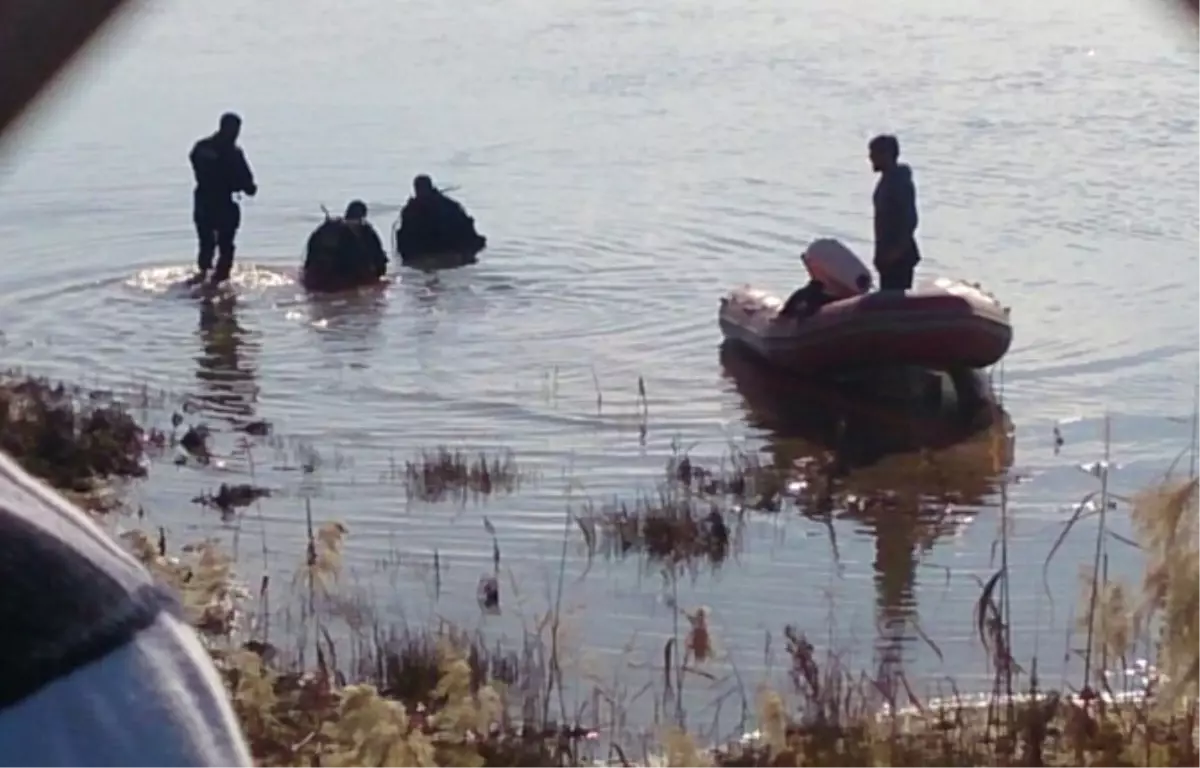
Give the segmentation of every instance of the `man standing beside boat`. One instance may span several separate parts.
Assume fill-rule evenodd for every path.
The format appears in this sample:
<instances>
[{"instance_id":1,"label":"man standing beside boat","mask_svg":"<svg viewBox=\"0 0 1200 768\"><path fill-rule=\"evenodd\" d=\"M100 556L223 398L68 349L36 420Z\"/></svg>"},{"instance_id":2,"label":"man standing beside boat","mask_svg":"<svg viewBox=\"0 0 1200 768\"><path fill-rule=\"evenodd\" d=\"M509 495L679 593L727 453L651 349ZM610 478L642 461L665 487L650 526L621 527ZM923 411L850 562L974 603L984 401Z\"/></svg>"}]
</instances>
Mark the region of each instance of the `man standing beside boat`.
<instances>
[{"instance_id":1,"label":"man standing beside boat","mask_svg":"<svg viewBox=\"0 0 1200 768\"><path fill-rule=\"evenodd\" d=\"M906 290L912 287L915 269L920 260L920 254L914 237L918 224L915 187L910 166L898 162L900 150L898 141L895 136L885 134L874 137L869 143L869 155L873 170L881 175L873 194L875 247L874 264L880 279L880 290Z\"/></svg>"}]
</instances>

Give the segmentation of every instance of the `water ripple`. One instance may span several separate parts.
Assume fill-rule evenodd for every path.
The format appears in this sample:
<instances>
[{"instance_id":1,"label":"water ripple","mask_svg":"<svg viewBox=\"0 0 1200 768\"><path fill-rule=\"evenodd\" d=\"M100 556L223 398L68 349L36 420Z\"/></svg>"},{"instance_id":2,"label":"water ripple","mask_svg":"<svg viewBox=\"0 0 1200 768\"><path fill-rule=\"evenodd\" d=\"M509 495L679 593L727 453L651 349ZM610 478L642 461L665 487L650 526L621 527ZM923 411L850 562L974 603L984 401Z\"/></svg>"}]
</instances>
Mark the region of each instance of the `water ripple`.
<instances>
[{"instance_id":1,"label":"water ripple","mask_svg":"<svg viewBox=\"0 0 1200 768\"><path fill-rule=\"evenodd\" d=\"M124 45L6 166L0 231L9 252L0 311L7 360L58 375L179 391L217 428L225 466L165 471L139 492L164 526L188 534L222 530L220 522L179 506L194 495L248 471L280 493L239 523L266 530L270 568L287 568L303 550L303 499L351 527L350 564L368 574L397 558L407 574L385 590L408 610L431 598L422 581L436 549L448 568L441 612L472 620L470 595L492 549L480 516L496 524L508 567L535 592L557 566L566 507L651 490L674 443L714 458L734 442L783 467L829 454L838 429L855 429L878 461L853 470L845 483L865 495L886 488L916 505L916 515L837 515L831 526L790 513L752 521L740 562L680 588L683 603L709 603L730 648L749 648L786 619L821 627L834 599L845 640L890 626L876 651L917 657L929 675L945 671L904 633L904 616L916 612L956 673L978 661L966 608L992 564L993 508L1004 470L987 441L937 446L914 455L907 424L818 392L782 390L724 370L717 353L716 300L735 283L750 282L784 293L802 281L799 253L813 237L834 236L869 255L871 177L864 144L874 132L896 130L917 176L925 273L978 279L1012 305L1017 339L1002 371L1020 448L1012 474L1030 479L1009 489L1019 540L1016 594L1036 594L1047 526L1061 520L1061 508L1091 487L1071 466L1099 453L1100 413L1110 408L1131 485L1171 458L1188 431L1161 417L1185 411L1197 370L1197 102L1194 53L1165 49L1158 27L1115 0L1090 5L1088 20L1063 0L998 8L931 0L865 11L850 4L793 5L616 1L469 7L461 0L395 9L363 0L341 7L367 30L349 48L329 38L324 14L274 1L216 3L164 3L146 11ZM351 196L368 200L381 231L389 228L415 172L455 185L493 244L477 265L433 276L397 268L386 286L335 297L308 297L293 279L308 228ZM232 289L205 301L179 286L194 255L185 149L231 103L246 114L244 143L261 181L261 195L246 202ZM507 447L545 476L518 495L457 509L410 503L390 471L419 448L441 443L477 450ZM654 575L627 563L603 563L577 589L593 610L580 621L599 647L620 648L631 631L656 638L669 626ZM236 427L265 417L289 444L235 457ZM1025 647L1043 618L1032 597L1014 609ZM326 468L310 476L295 470L301 443L322 454ZM879 40L906 40L901 57L880 51ZM1050 434L1058 421L1068 443L1057 455ZM427 87L397 89L395 72ZM571 546L570 578L586 568Z\"/></svg>"}]
</instances>

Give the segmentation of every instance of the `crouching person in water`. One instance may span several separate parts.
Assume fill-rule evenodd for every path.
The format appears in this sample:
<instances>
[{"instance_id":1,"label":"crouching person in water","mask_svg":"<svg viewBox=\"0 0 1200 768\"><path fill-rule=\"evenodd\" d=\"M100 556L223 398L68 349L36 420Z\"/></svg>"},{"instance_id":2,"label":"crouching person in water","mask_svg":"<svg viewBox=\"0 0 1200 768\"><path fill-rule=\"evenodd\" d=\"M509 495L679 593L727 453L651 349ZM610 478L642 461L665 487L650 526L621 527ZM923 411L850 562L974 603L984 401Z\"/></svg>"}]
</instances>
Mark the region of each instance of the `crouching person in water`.
<instances>
[{"instance_id":1,"label":"crouching person in water","mask_svg":"<svg viewBox=\"0 0 1200 768\"><path fill-rule=\"evenodd\" d=\"M359 200L354 200L348 205L343 217L328 217L312 234L308 240L303 275L303 285L310 290L331 292L350 289L378 281L386 273L388 259L378 234L366 218L368 210L366 204Z\"/></svg>"},{"instance_id":2,"label":"crouching person in water","mask_svg":"<svg viewBox=\"0 0 1200 768\"><path fill-rule=\"evenodd\" d=\"M429 176L422 174L414 178L413 193L402 210L400 227L396 234L396 248L403 262L453 254L467 261L473 261L478 252L486 247L486 239L476 231L473 218L468 215L462 205L434 186Z\"/></svg>"},{"instance_id":3,"label":"crouching person in water","mask_svg":"<svg viewBox=\"0 0 1200 768\"><path fill-rule=\"evenodd\" d=\"M197 274L187 281L192 284L204 282L213 268L213 256L217 254L216 268L210 276L214 285L229 279L232 268L235 250L235 237L241 221L240 208L233 198L234 193L243 192L252 197L258 192L253 174L242 150L237 144L242 122L240 116L227 112L220 119L217 132L196 142L189 155L195 178L193 217L198 239Z\"/></svg>"},{"instance_id":4,"label":"crouching person in water","mask_svg":"<svg viewBox=\"0 0 1200 768\"><path fill-rule=\"evenodd\" d=\"M865 266L856 256L836 240L824 239L812 242L801 258L810 275L809 282L790 296L778 314L783 318L803 319L812 315L828 304L868 292L872 286L870 276Z\"/></svg>"},{"instance_id":5,"label":"crouching person in water","mask_svg":"<svg viewBox=\"0 0 1200 768\"><path fill-rule=\"evenodd\" d=\"M827 292L822 281L813 278L805 285L791 294L780 311L778 316L786 318L802 319L810 316L826 305L837 300Z\"/></svg>"}]
</instances>

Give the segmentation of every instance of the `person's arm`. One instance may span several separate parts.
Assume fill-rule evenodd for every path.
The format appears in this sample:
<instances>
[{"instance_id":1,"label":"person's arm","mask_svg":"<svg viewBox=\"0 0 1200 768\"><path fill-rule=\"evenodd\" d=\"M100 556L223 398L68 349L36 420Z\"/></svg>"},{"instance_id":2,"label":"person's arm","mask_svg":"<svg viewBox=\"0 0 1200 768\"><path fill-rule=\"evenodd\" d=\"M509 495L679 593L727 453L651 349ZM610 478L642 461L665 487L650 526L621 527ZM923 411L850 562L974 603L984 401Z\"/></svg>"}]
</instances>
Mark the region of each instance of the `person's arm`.
<instances>
[{"instance_id":1,"label":"person's arm","mask_svg":"<svg viewBox=\"0 0 1200 768\"><path fill-rule=\"evenodd\" d=\"M215 159L215 154L212 148L204 138L195 142L188 156L189 162L192 168L195 181L198 186L211 183L211 172L212 164Z\"/></svg>"},{"instance_id":2,"label":"person's arm","mask_svg":"<svg viewBox=\"0 0 1200 768\"><path fill-rule=\"evenodd\" d=\"M474 219L467 212L464 206L460 203L456 201L452 201L453 205L454 214L457 220L457 224L466 232L474 232Z\"/></svg>"},{"instance_id":3,"label":"person's arm","mask_svg":"<svg viewBox=\"0 0 1200 768\"><path fill-rule=\"evenodd\" d=\"M400 216L400 228L411 226L415 218L415 210L416 206L414 198L410 197L406 202L401 211Z\"/></svg>"},{"instance_id":4,"label":"person's arm","mask_svg":"<svg viewBox=\"0 0 1200 768\"><path fill-rule=\"evenodd\" d=\"M918 224L915 183L910 172L903 177L898 185L898 196L900 204L902 241L906 242L913 240Z\"/></svg>"},{"instance_id":5,"label":"person's arm","mask_svg":"<svg viewBox=\"0 0 1200 768\"><path fill-rule=\"evenodd\" d=\"M304 270L306 278L314 277L318 274L318 270L321 268L315 255L318 243L318 238L322 235L321 227L311 233L306 243L305 250L305 255Z\"/></svg>"},{"instance_id":6,"label":"person's arm","mask_svg":"<svg viewBox=\"0 0 1200 768\"><path fill-rule=\"evenodd\" d=\"M779 313L779 317L794 317L798 314L803 306L809 299L810 295L814 292L814 286L819 285L816 281L810 281L809 283L793 292L787 300Z\"/></svg>"},{"instance_id":7,"label":"person's arm","mask_svg":"<svg viewBox=\"0 0 1200 768\"><path fill-rule=\"evenodd\" d=\"M880 210L879 249L883 256L884 263L890 263L900 257L914 237L918 222L916 207L916 192L910 171L905 170L901 172L893 172L883 179L884 184Z\"/></svg>"},{"instance_id":8,"label":"person's arm","mask_svg":"<svg viewBox=\"0 0 1200 768\"><path fill-rule=\"evenodd\" d=\"M367 238L367 244L371 257L375 275L377 278L382 276L386 273L388 261L388 257L378 234L372 225L367 224L363 227Z\"/></svg>"},{"instance_id":9,"label":"person's arm","mask_svg":"<svg viewBox=\"0 0 1200 768\"><path fill-rule=\"evenodd\" d=\"M803 288L793 292L785 302L778 314L779 317L792 317L797 309L799 304L803 301Z\"/></svg>"},{"instance_id":10,"label":"person's arm","mask_svg":"<svg viewBox=\"0 0 1200 768\"><path fill-rule=\"evenodd\" d=\"M234 182L231 186L234 190L244 192L252 197L256 195L257 189L253 173L242 149L238 147L233 150L231 161L231 167L230 171Z\"/></svg>"}]
</instances>

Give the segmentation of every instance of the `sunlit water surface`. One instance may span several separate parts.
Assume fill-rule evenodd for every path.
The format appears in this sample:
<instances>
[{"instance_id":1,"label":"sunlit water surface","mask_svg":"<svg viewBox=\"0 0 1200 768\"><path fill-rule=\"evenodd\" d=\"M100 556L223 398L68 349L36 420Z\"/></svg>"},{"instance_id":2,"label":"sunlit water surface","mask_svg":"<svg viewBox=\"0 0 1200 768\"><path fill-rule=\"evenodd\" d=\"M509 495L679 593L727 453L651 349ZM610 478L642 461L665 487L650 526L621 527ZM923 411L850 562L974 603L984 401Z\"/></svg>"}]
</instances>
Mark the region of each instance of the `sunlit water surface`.
<instances>
[{"instance_id":1,"label":"sunlit water surface","mask_svg":"<svg viewBox=\"0 0 1200 768\"><path fill-rule=\"evenodd\" d=\"M869 254L871 185L864 143L875 131L895 130L918 177L925 274L977 279L1011 305L1017 336L998 377L1016 434L1008 490L1017 657L1041 654L1043 675L1060 669L1080 565L1091 556L1085 525L1043 573L1048 551L1076 501L1097 484L1076 466L1101 457L1104 413L1111 413L1116 489L1128 491L1153 478L1187 445L1197 366L1197 54L1154 10L1120 0L994 4L928 0L870 8L825 1L802 10L786 2L595 0L342 4L336 12L353 30L336 34L325 11L299 4L173 1L142 11L5 154L0 229L7 251L0 310L8 363L73 378L188 395L229 454L240 441L233 425L266 418L279 436L210 468L159 466L137 493L151 520L177 541L235 528L244 573L285 572L302 557L307 497L317 520L340 519L350 531L346 564L386 621L426 622L434 614L508 638L553 602L567 533L563 605L595 668L611 680L632 657L656 662L675 622L658 569L633 559L588 561L566 508L651 492L675 443L713 460L734 446L784 466L823 453L837 407L818 392L782 397L718 359L717 297L745 281L785 291L801 280L798 252L814 236L834 236ZM707 604L720 649L748 679L764 671L764 637L790 623L872 665L878 648L907 657L914 675L980 686L987 672L972 617L979 586L995 569L1005 441L990 433L961 444L887 456L845 480L864 496L894 491L909 514L835 514L831 526L795 510L749 517L734 559L676 585L684 609ZM386 289L332 300L307 299L292 280L302 244L321 212L362 196L386 232L416 172L459 189L492 244L478 265L433 277L400 270ZM172 288L193 260L187 148L228 108L245 115L243 142L261 182L259 198L245 202L234 301L201 302ZM474 450L511 449L530 478L516 494L464 505L408 503L394 466L437 444ZM250 472L276 494L232 524L189 500ZM904 448L913 426L886 411L850 410L857 429L885 452ZM482 617L474 599L478 578L493 568L488 516L502 551L502 615ZM1133 573L1136 555L1114 544L1109 570ZM294 471L314 449L322 457L316 473ZM646 434L640 434L639 376L647 394Z\"/></svg>"}]
</instances>

